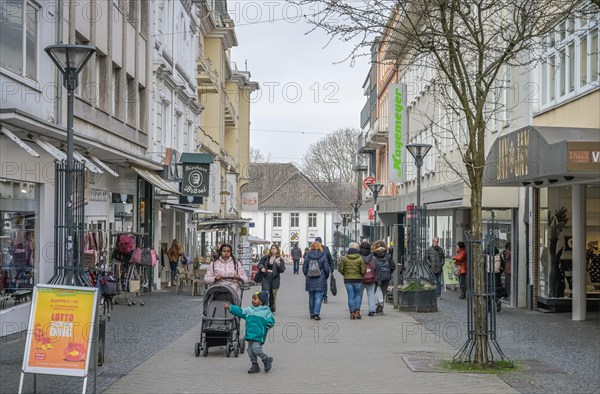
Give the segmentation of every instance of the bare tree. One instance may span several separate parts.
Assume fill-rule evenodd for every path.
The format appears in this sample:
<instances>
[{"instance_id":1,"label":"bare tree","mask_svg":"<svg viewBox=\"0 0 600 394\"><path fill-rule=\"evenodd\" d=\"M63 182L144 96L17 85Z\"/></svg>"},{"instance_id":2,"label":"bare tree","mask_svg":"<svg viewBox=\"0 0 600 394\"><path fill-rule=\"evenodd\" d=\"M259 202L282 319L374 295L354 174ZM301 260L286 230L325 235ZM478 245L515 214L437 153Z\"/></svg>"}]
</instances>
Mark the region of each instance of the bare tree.
<instances>
[{"instance_id":1,"label":"bare tree","mask_svg":"<svg viewBox=\"0 0 600 394\"><path fill-rule=\"evenodd\" d=\"M420 116L424 125L424 133L432 133L433 129L439 130L440 120L434 114L454 115L454 124L435 137L436 145L451 143L457 148L462 163L448 162L449 167L455 170L471 190L471 221L473 236L477 239L482 239L482 197L485 156L484 138L489 124L497 112L500 93L504 86L499 81L507 67L526 65L539 58L548 41L544 38L557 27L558 23L575 14L583 4L594 8L590 10L597 17L598 7L587 2L556 0L372 0L357 1L344 0L297 1L301 4L319 5L317 14L309 18L315 28L325 30L332 40L352 41L356 44L346 60L353 62L358 56L369 56L372 45L377 45L387 55L379 61L383 64L398 67L399 73L431 69L435 103ZM484 288L483 254L478 245L473 248L473 292L481 294ZM479 366L485 367L492 363L493 357L485 336L480 336L474 345L473 357L470 361ZM473 303L475 330L480 333L488 330L484 300L477 299Z\"/></svg>"},{"instance_id":2,"label":"bare tree","mask_svg":"<svg viewBox=\"0 0 600 394\"><path fill-rule=\"evenodd\" d=\"M357 144L358 130L350 128L341 128L329 134L310 146L308 150L303 157L301 167L304 174L314 181L335 182L350 182L355 180L356 174L352 168L352 158L356 154Z\"/></svg>"},{"instance_id":3,"label":"bare tree","mask_svg":"<svg viewBox=\"0 0 600 394\"><path fill-rule=\"evenodd\" d=\"M264 155L259 149L252 147L250 149L250 163L262 163L269 162L270 160L270 155L266 159Z\"/></svg>"}]
</instances>

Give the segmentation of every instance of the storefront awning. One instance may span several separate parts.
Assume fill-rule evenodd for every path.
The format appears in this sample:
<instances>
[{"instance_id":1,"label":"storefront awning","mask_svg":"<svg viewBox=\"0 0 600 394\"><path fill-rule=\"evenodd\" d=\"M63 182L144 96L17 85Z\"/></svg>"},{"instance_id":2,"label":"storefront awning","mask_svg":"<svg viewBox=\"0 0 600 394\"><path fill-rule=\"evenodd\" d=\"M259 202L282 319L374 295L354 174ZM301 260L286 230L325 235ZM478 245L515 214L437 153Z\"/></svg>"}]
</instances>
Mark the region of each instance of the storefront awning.
<instances>
[{"instance_id":1,"label":"storefront awning","mask_svg":"<svg viewBox=\"0 0 600 394\"><path fill-rule=\"evenodd\" d=\"M103 169L114 177L119 177L119 174L115 171L108 165L96 157L91 155L88 158L94 162Z\"/></svg>"},{"instance_id":2,"label":"storefront awning","mask_svg":"<svg viewBox=\"0 0 600 394\"><path fill-rule=\"evenodd\" d=\"M600 179L600 133L598 129L558 127L543 127L529 126L497 138L494 142L486 159L484 177L484 186L546 186L564 182Z\"/></svg>"},{"instance_id":3,"label":"storefront awning","mask_svg":"<svg viewBox=\"0 0 600 394\"><path fill-rule=\"evenodd\" d=\"M39 158L40 156L36 151L29 146L23 141L18 137L6 128L7 127L0 126L0 132L1 132L9 138L16 144L23 149L30 155L34 157Z\"/></svg>"},{"instance_id":4,"label":"storefront awning","mask_svg":"<svg viewBox=\"0 0 600 394\"><path fill-rule=\"evenodd\" d=\"M156 187L162 190L167 193L178 195L182 194L170 186L162 178L152 171L139 167L132 165L131 168L141 177Z\"/></svg>"},{"instance_id":5,"label":"storefront awning","mask_svg":"<svg viewBox=\"0 0 600 394\"><path fill-rule=\"evenodd\" d=\"M185 205L170 203L163 202L161 206L165 209L171 209L187 213L202 214L215 214L211 211L203 210L201 209Z\"/></svg>"},{"instance_id":6,"label":"storefront awning","mask_svg":"<svg viewBox=\"0 0 600 394\"><path fill-rule=\"evenodd\" d=\"M218 219L216 220L211 220L203 222L199 222L197 225L197 230L205 230L225 228L235 224L240 224L247 223L251 221L250 219Z\"/></svg>"},{"instance_id":7,"label":"storefront awning","mask_svg":"<svg viewBox=\"0 0 600 394\"><path fill-rule=\"evenodd\" d=\"M248 240L251 245L264 244L270 244L271 242L271 241L263 239L262 238L250 235L248 236Z\"/></svg>"}]
</instances>

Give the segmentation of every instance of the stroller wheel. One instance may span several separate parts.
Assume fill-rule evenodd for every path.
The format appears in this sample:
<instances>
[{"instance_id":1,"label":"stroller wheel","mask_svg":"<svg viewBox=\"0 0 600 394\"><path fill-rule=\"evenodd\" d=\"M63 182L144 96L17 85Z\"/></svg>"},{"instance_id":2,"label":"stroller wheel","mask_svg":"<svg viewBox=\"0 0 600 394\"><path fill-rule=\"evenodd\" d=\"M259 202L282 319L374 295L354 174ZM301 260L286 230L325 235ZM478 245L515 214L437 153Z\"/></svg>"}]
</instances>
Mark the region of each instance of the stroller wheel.
<instances>
[{"instance_id":1,"label":"stroller wheel","mask_svg":"<svg viewBox=\"0 0 600 394\"><path fill-rule=\"evenodd\" d=\"M240 353L243 354L245 350L245 341L242 341L240 345Z\"/></svg>"},{"instance_id":2,"label":"stroller wheel","mask_svg":"<svg viewBox=\"0 0 600 394\"><path fill-rule=\"evenodd\" d=\"M203 357L207 357L208 353L208 347L205 339L202 343L202 345Z\"/></svg>"},{"instance_id":3,"label":"stroller wheel","mask_svg":"<svg viewBox=\"0 0 600 394\"><path fill-rule=\"evenodd\" d=\"M201 346L200 342L196 342L195 347L195 356L198 357L200 356Z\"/></svg>"},{"instance_id":4,"label":"stroller wheel","mask_svg":"<svg viewBox=\"0 0 600 394\"><path fill-rule=\"evenodd\" d=\"M237 343L234 348L234 357L238 358L240 351L240 347L239 343Z\"/></svg>"},{"instance_id":5,"label":"stroller wheel","mask_svg":"<svg viewBox=\"0 0 600 394\"><path fill-rule=\"evenodd\" d=\"M502 301L498 300L496 302L496 311L499 312L501 311L501 302Z\"/></svg>"},{"instance_id":6,"label":"stroller wheel","mask_svg":"<svg viewBox=\"0 0 600 394\"><path fill-rule=\"evenodd\" d=\"M229 342L226 346L226 357L230 357L231 355L231 350L232 346Z\"/></svg>"}]
</instances>

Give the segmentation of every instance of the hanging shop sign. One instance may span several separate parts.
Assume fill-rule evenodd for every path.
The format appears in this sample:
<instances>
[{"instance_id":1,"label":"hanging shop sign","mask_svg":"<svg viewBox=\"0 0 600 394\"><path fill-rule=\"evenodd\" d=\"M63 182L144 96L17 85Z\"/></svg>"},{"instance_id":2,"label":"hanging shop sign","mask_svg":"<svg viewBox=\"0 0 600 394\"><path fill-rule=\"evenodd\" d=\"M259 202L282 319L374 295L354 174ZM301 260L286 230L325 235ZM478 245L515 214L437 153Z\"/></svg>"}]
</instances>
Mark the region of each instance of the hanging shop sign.
<instances>
[{"instance_id":1,"label":"hanging shop sign","mask_svg":"<svg viewBox=\"0 0 600 394\"><path fill-rule=\"evenodd\" d=\"M210 165L212 162L212 156L208 154L183 153L180 158L180 161L182 165L182 178L181 191L183 195L195 197L209 197L209 181Z\"/></svg>"},{"instance_id":2,"label":"hanging shop sign","mask_svg":"<svg viewBox=\"0 0 600 394\"><path fill-rule=\"evenodd\" d=\"M244 192L246 193L242 193L242 211L258 211L258 193L256 192Z\"/></svg>"},{"instance_id":3,"label":"hanging shop sign","mask_svg":"<svg viewBox=\"0 0 600 394\"><path fill-rule=\"evenodd\" d=\"M32 301L22 369L23 373L37 373L69 376L86 377L90 361L93 333L95 321L98 292L98 288L51 285L40 284L35 286Z\"/></svg>"},{"instance_id":4,"label":"hanging shop sign","mask_svg":"<svg viewBox=\"0 0 600 394\"><path fill-rule=\"evenodd\" d=\"M404 148L404 142L405 136L408 131L408 117L406 101L407 93L407 88L406 84L400 83L390 85L389 90L389 114L388 145L389 181L399 183L403 182L403 160L402 156Z\"/></svg>"}]
</instances>

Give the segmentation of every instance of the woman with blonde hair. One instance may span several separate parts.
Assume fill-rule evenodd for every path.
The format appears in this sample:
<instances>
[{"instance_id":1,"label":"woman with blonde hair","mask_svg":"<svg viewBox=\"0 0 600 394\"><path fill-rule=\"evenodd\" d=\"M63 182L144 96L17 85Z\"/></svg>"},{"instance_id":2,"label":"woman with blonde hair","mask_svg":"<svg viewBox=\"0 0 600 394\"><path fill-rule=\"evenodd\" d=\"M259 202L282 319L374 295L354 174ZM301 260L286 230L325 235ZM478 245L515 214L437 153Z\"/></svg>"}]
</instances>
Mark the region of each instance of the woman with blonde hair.
<instances>
[{"instance_id":1,"label":"woman with blonde hair","mask_svg":"<svg viewBox=\"0 0 600 394\"><path fill-rule=\"evenodd\" d=\"M311 319L320 320L320 311L324 292L327 287L327 278L329 277L330 269L326 254L323 251L322 245L318 242L312 242L309 252L304 260L302 269L306 279L305 284L305 289L309 294L309 311Z\"/></svg>"},{"instance_id":2,"label":"woman with blonde hair","mask_svg":"<svg viewBox=\"0 0 600 394\"><path fill-rule=\"evenodd\" d=\"M167 255L169 259L170 268L171 272L171 277L172 285L175 286L176 284L175 280L177 272L178 262L180 257L183 256L183 250L182 248L176 239L173 239L172 244L170 248L167 252Z\"/></svg>"}]
</instances>

